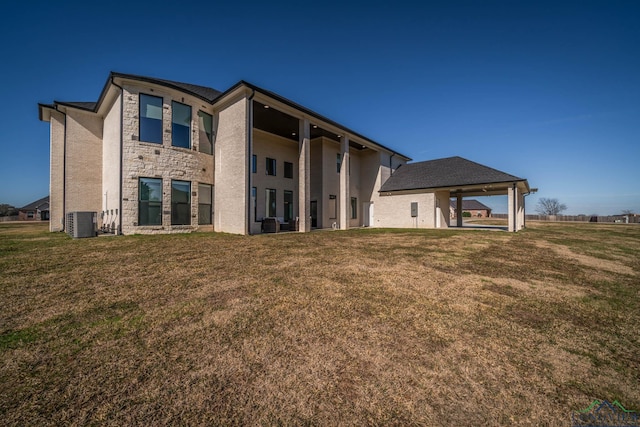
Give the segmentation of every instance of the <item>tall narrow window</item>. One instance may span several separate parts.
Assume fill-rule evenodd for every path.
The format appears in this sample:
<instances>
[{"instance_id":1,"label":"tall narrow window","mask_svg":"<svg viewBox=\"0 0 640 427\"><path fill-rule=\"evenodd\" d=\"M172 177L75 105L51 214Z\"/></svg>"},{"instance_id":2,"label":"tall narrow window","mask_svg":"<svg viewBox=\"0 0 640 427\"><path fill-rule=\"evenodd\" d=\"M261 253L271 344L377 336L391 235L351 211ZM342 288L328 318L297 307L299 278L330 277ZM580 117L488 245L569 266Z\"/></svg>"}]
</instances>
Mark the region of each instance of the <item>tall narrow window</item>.
<instances>
[{"instance_id":1,"label":"tall narrow window","mask_svg":"<svg viewBox=\"0 0 640 427\"><path fill-rule=\"evenodd\" d=\"M342 161L340 153L337 153L336 156L336 165L337 173L340 173L341 165L341 161Z\"/></svg>"},{"instance_id":2,"label":"tall narrow window","mask_svg":"<svg viewBox=\"0 0 640 427\"><path fill-rule=\"evenodd\" d=\"M284 222L288 224L293 217L293 193L294 192L285 190L284 193Z\"/></svg>"},{"instance_id":3,"label":"tall narrow window","mask_svg":"<svg viewBox=\"0 0 640 427\"><path fill-rule=\"evenodd\" d=\"M353 197L351 197L351 219L357 219L357 198Z\"/></svg>"},{"instance_id":4,"label":"tall narrow window","mask_svg":"<svg viewBox=\"0 0 640 427\"><path fill-rule=\"evenodd\" d=\"M269 175L275 176L276 174L276 160L271 158L266 158L266 174Z\"/></svg>"},{"instance_id":5,"label":"tall narrow window","mask_svg":"<svg viewBox=\"0 0 640 427\"><path fill-rule=\"evenodd\" d=\"M212 190L212 186L207 184L199 184L198 189L198 224L205 225L212 224L212 201L213 197Z\"/></svg>"},{"instance_id":6,"label":"tall narrow window","mask_svg":"<svg viewBox=\"0 0 640 427\"><path fill-rule=\"evenodd\" d=\"M138 225L162 225L162 197L163 193L162 188L162 179L152 178L139 178L139 197L138 220Z\"/></svg>"},{"instance_id":7,"label":"tall narrow window","mask_svg":"<svg viewBox=\"0 0 640 427\"><path fill-rule=\"evenodd\" d=\"M171 225L191 225L190 214L191 208L190 191L191 183L186 181L171 180Z\"/></svg>"},{"instance_id":8,"label":"tall narrow window","mask_svg":"<svg viewBox=\"0 0 640 427\"><path fill-rule=\"evenodd\" d=\"M266 206L265 217L276 217L276 189L267 189L265 194L266 198L265 208Z\"/></svg>"},{"instance_id":9,"label":"tall narrow window","mask_svg":"<svg viewBox=\"0 0 640 427\"><path fill-rule=\"evenodd\" d=\"M257 171L257 155L253 154L252 157L252 173L256 173Z\"/></svg>"},{"instance_id":10,"label":"tall narrow window","mask_svg":"<svg viewBox=\"0 0 640 427\"><path fill-rule=\"evenodd\" d=\"M336 219L337 217L337 199L336 195L329 195L329 208L328 206L329 212L329 218L332 219Z\"/></svg>"},{"instance_id":11,"label":"tall narrow window","mask_svg":"<svg viewBox=\"0 0 640 427\"><path fill-rule=\"evenodd\" d=\"M253 206L253 211L254 215L253 218L254 222L257 221L257 189L256 187L252 187L251 193L251 197Z\"/></svg>"},{"instance_id":12,"label":"tall narrow window","mask_svg":"<svg viewBox=\"0 0 640 427\"><path fill-rule=\"evenodd\" d=\"M284 161L284 177L287 178L293 178L293 163Z\"/></svg>"},{"instance_id":13,"label":"tall narrow window","mask_svg":"<svg viewBox=\"0 0 640 427\"><path fill-rule=\"evenodd\" d=\"M163 98L144 94L139 94L139 141L157 143L162 144L162 125L163 103Z\"/></svg>"},{"instance_id":14,"label":"tall narrow window","mask_svg":"<svg viewBox=\"0 0 640 427\"><path fill-rule=\"evenodd\" d=\"M213 119L211 115L202 111L198 111L199 131L199 151L203 153L209 154L213 154Z\"/></svg>"},{"instance_id":15,"label":"tall narrow window","mask_svg":"<svg viewBox=\"0 0 640 427\"><path fill-rule=\"evenodd\" d=\"M191 107L187 105L173 101L172 102L172 145L177 147L190 148L191 146L190 140L191 118Z\"/></svg>"}]
</instances>

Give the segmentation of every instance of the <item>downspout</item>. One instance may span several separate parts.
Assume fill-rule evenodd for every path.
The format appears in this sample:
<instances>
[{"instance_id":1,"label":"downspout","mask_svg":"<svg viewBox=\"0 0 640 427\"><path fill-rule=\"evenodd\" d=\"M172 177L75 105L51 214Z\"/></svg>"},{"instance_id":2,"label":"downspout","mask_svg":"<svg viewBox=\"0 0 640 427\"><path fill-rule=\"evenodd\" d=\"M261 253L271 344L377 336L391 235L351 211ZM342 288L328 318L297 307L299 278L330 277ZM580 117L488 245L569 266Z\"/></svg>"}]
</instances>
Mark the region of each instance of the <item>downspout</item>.
<instances>
[{"instance_id":1,"label":"downspout","mask_svg":"<svg viewBox=\"0 0 640 427\"><path fill-rule=\"evenodd\" d=\"M67 135L67 114L59 110L57 103L55 106L56 111L60 112L64 117L64 124L63 147L63 186L62 193L63 191L62 202L62 208L63 213L62 222L62 232L66 231L66 167Z\"/></svg>"},{"instance_id":2,"label":"downspout","mask_svg":"<svg viewBox=\"0 0 640 427\"><path fill-rule=\"evenodd\" d=\"M118 226L117 235L122 234L123 216L122 208L123 204L122 199L123 201L123 131L124 99L124 92L123 88L114 82L114 79L112 75L111 79L111 83L115 86L121 90L120 103L120 108L121 112L120 117L120 130L119 134L120 155L119 178L119 191Z\"/></svg>"},{"instance_id":3,"label":"downspout","mask_svg":"<svg viewBox=\"0 0 640 427\"><path fill-rule=\"evenodd\" d=\"M252 211L251 206L251 192L252 162L252 146L253 140L252 136L253 122L253 112L252 101L255 95L255 89L252 89L252 93L248 98L248 103L247 105L249 114L247 126L248 127L247 150L247 186L246 190L247 204L247 234L251 235L251 223L252 225L251 215Z\"/></svg>"}]
</instances>

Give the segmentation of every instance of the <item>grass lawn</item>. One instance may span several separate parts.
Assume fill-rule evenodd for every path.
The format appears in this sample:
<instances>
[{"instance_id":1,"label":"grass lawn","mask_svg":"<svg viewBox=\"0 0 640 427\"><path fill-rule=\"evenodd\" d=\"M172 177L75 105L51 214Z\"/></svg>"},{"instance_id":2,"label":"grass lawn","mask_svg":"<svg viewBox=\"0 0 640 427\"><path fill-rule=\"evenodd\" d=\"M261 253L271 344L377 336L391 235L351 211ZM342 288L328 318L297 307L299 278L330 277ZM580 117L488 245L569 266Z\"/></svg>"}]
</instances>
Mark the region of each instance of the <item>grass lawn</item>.
<instances>
[{"instance_id":1,"label":"grass lawn","mask_svg":"<svg viewBox=\"0 0 640 427\"><path fill-rule=\"evenodd\" d=\"M619 400L627 409L640 410L640 225L529 223L527 230L516 234L478 230L352 230L246 237L208 233L184 235L108 237L72 240L63 234L48 234L45 224L0 224L0 418L3 425L168 424L195 425L308 425L569 425L572 411L585 408L595 399Z\"/></svg>"}]
</instances>

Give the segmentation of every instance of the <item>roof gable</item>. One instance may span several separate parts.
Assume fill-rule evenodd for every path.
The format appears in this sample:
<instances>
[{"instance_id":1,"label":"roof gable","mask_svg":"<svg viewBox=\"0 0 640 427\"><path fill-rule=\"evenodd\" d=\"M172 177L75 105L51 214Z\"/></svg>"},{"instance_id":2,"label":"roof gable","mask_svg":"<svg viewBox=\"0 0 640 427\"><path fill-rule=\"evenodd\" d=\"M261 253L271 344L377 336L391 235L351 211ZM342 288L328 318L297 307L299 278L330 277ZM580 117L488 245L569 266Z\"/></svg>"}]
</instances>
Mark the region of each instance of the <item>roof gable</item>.
<instances>
[{"instance_id":1,"label":"roof gable","mask_svg":"<svg viewBox=\"0 0 640 427\"><path fill-rule=\"evenodd\" d=\"M22 207L18 209L22 211L37 210L35 209L42 210L48 210L49 208L49 196L47 196L42 198L23 207Z\"/></svg>"},{"instance_id":2,"label":"roof gable","mask_svg":"<svg viewBox=\"0 0 640 427\"><path fill-rule=\"evenodd\" d=\"M453 187L494 183L521 181L526 180L463 158L456 156L447 158L407 164L399 167L387 181L382 186L379 192L385 192Z\"/></svg>"}]
</instances>

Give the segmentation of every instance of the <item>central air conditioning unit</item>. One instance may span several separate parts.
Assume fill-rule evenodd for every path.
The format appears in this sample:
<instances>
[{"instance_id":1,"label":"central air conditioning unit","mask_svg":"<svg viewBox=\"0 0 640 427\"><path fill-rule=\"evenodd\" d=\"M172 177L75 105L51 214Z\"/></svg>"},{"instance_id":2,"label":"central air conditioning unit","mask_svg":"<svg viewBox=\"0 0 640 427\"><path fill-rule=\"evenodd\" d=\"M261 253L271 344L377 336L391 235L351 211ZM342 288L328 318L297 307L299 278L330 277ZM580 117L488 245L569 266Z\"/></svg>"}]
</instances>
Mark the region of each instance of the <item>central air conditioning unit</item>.
<instances>
[{"instance_id":1,"label":"central air conditioning unit","mask_svg":"<svg viewBox=\"0 0 640 427\"><path fill-rule=\"evenodd\" d=\"M97 236L97 212L90 212L83 211L79 212L72 212L67 214L66 219L66 231L68 235L74 238L78 238L93 237Z\"/></svg>"}]
</instances>

